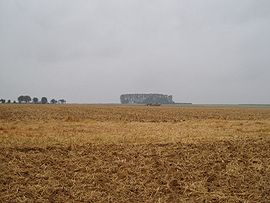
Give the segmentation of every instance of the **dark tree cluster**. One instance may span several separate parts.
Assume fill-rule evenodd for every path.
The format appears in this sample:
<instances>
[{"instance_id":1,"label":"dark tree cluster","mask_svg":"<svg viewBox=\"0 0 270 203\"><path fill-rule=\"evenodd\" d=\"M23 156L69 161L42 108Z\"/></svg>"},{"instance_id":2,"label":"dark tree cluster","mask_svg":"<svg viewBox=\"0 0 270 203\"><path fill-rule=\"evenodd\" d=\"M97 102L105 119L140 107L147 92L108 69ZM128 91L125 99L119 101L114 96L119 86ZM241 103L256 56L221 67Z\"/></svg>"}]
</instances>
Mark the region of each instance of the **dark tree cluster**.
<instances>
[{"instance_id":1,"label":"dark tree cluster","mask_svg":"<svg viewBox=\"0 0 270 203\"><path fill-rule=\"evenodd\" d=\"M21 103L30 103L32 101L31 97L27 95L28 96L19 96L18 98L18 102Z\"/></svg>"},{"instance_id":2,"label":"dark tree cluster","mask_svg":"<svg viewBox=\"0 0 270 203\"><path fill-rule=\"evenodd\" d=\"M46 97L42 97L39 101L39 98L35 97L31 98L30 96L26 95L22 95L18 97L18 103L22 104L30 104L28 103L37 104L65 104L66 102L66 100L62 99L57 100L55 99L51 99L49 102L48 99ZM17 103L16 101L11 102L11 100L0 99L0 103Z\"/></svg>"},{"instance_id":3,"label":"dark tree cluster","mask_svg":"<svg viewBox=\"0 0 270 203\"><path fill-rule=\"evenodd\" d=\"M122 104L174 104L174 103L172 95L154 94L125 94L120 96L120 100Z\"/></svg>"},{"instance_id":4,"label":"dark tree cluster","mask_svg":"<svg viewBox=\"0 0 270 203\"><path fill-rule=\"evenodd\" d=\"M32 100L32 103L37 104L65 104L66 102L66 100L62 99L58 100L54 99L54 98L49 101L47 98L48 97L42 97L40 100L36 97L35 96Z\"/></svg>"},{"instance_id":5,"label":"dark tree cluster","mask_svg":"<svg viewBox=\"0 0 270 203\"><path fill-rule=\"evenodd\" d=\"M0 99L0 103L5 103L7 101L4 99Z\"/></svg>"},{"instance_id":6,"label":"dark tree cluster","mask_svg":"<svg viewBox=\"0 0 270 203\"><path fill-rule=\"evenodd\" d=\"M0 103L5 104L6 103L10 104L11 103L16 103L18 102L14 101L13 102L9 99L10 100L0 99Z\"/></svg>"}]
</instances>

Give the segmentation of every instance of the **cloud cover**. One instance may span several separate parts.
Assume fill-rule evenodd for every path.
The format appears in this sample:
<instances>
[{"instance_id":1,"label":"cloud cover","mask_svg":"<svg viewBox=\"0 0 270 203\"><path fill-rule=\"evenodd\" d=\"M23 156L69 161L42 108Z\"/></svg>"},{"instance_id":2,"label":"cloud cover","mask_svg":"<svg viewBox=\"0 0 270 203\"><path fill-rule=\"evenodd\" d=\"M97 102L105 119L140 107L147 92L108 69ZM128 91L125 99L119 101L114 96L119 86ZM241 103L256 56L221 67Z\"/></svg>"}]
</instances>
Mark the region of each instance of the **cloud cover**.
<instances>
[{"instance_id":1,"label":"cloud cover","mask_svg":"<svg viewBox=\"0 0 270 203\"><path fill-rule=\"evenodd\" d=\"M175 101L182 102L205 103L270 103L270 56L270 1L266 0L165 0L93 0L89 1L81 0L77 1L67 0L41 1L29 0L21 1L17 0L1 0L0 5L0 97L13 99L22 94L28 94L32 96L63 97L72 102L96 103L101 102L119 102L119 96L123 93L159 93L172 94Z\"/></svg>"}]
</instances>

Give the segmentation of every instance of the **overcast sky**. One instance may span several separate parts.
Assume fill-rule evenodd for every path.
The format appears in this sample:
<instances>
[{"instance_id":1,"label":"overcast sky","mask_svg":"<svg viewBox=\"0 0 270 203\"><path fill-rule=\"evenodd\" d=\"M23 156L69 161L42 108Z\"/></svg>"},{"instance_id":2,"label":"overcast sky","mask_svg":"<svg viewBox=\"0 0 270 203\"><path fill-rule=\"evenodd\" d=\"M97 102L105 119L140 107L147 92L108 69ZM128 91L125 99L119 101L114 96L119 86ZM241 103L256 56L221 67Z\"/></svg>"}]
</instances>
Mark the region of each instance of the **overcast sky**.
<instances>
[{"instance_id":1,"label":"overcast sky","mask_svg":"<svg viewBox=\"0 0 270 203\"><path fill-rule=\"evenodd\" d=\"M64 98L71 102L97 103L102 102L120 102L119 95L125 93L161 93L173 95L176 102L210 103L270 103L270 0L264 0L87 0L0 0L0 97L7 99L15 99L20 95L26 94L32 96L54 98Z\"/></svg>"}]
</instances>

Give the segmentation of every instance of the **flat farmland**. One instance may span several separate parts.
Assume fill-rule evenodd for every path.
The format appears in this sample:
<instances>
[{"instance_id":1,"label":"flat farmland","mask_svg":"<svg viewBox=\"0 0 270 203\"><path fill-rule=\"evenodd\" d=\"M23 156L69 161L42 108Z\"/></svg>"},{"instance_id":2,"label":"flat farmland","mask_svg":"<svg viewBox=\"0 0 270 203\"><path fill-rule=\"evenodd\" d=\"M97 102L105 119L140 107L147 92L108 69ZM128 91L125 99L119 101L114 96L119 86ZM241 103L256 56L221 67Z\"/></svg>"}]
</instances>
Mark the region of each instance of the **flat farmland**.
<instances>
[{"instance_id":1,"label":"flat farmland","mask_svg":"<svg viewBox=\"0 0 270 203\"><path fill-rule=\"evenodd\" d=\"M0 202L251 202L270 202L270 108L226 107L195 107L163 106L157 107L110 105L0 105Z\"/></svg>"}]
</instances>

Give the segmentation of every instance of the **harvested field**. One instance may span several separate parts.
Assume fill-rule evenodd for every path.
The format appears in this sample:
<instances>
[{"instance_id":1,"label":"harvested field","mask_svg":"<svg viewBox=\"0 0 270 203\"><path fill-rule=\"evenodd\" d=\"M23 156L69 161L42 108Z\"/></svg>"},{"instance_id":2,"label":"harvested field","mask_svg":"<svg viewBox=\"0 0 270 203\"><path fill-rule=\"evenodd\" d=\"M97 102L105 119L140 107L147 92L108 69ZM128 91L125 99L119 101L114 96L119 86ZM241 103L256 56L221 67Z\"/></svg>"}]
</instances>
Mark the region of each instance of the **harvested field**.
<instances>
[{"instance_id":1,"label":"harvested field","mask_svg":"<svg viewBox=\"0 0 270 203\"><path fill-rule=\"evenodd\" d=\"M270 108L240 108L210 107L164 107L89 105L0 105L0 202L244 202L248 203L259 202L266 203L270 202Z\"/></svg>"}]
</instances>

